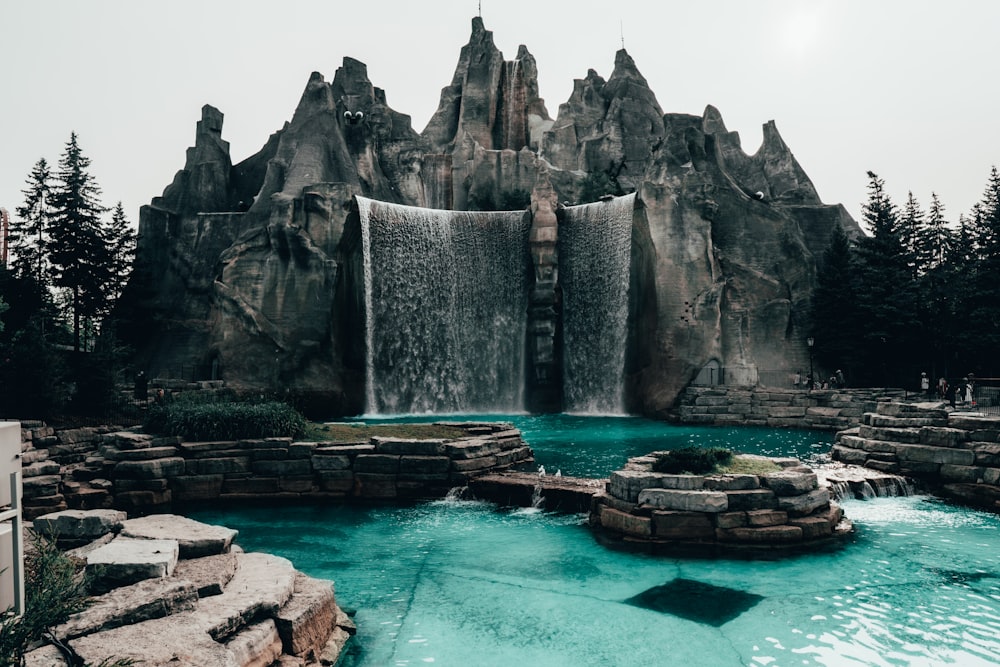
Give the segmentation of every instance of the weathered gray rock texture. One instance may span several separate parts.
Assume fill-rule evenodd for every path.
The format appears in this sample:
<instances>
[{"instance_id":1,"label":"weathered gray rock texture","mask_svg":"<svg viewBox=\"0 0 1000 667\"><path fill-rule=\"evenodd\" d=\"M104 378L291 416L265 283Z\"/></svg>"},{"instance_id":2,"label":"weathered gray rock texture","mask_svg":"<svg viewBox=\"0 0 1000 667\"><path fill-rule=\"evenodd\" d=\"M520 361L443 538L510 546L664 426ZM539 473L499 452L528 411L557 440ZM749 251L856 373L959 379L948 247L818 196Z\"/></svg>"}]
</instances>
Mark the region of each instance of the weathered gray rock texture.
<instances>
[{"instance_id":1,"label":"weathered gray rock texture","mask_svg":"<svg viewBox=\"0 0 1000 667\"><path fill-rule=\"evenodd\" d=\"M309 400L324 414L356 414L364 410L363 324L348 305L359 297L339 248L352 195L439 209L524 209L544 219L532 241L535 286L529 323L534 381L528 408L547 410L560 408L551 375L558 373L559 301L554 202L584 203L608 194L637 193L632 239L625 390L628 410L663 417L679 394L706 364L720 364L736 375L804 366L806 359L804 317L815 280L816 262L836 227L857 235L859 229L841 205L825 205L771 120L764 125L764 144L752 155L745 154L737 133L728 131L718 110L709 105L701 116L664 112L632 57L622 49L607 80L590 69L552 120L539 93L535 60L523 45L512 61L505 60L478 16L437 110L421 135L412 129L409 117L390 108L386 93L372 84L363 63L346 57L330 82L313 72L290 121L269 138L259 152L234 165L222 136L223 116L215 107L204 107L185 166L161 195L141 210L136 271L124 298L122 335L135 345L150 377L222 378L235 389L287 390ZM131 457L118 464L141 480L159 472Z\"/></svg>"}]
</instances>

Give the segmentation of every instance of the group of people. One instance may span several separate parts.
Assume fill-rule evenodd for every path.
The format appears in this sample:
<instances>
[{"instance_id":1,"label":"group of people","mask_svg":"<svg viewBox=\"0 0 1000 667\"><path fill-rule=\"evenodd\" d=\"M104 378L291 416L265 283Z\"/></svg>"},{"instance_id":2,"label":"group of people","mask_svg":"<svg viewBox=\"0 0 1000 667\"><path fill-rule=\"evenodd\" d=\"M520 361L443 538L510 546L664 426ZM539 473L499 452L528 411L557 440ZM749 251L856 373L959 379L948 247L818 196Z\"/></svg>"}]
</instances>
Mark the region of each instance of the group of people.
<instances>
[{"instance_id":1,"label":"group of people","mask_svg":"<svg viewBox=\"0 0 1000 667\"><path fill-rule=\"evenodd\" d=\"M838 369L835 374L824 380L814 379L811 374L807 375L803 378L801 371L797 370L792 377L793 388L800 389L838 389L846 387L846 381L842 370Z\"/></svg>"},{"instance_id":2,"label":"group of people","mask_svg":"<svg viewBox=\"0 0 1000 667\"><path fill-rule=\"evenodd\" d=\"M942 376L938 380L934 391L931 387L930 378L922 371L920 379L920 389L929 399L933 398L935 390L939 400L947 400L952 407L970 406L975 405L975 378L971 373L952 385Z\"/></svg>"}]
</instances>

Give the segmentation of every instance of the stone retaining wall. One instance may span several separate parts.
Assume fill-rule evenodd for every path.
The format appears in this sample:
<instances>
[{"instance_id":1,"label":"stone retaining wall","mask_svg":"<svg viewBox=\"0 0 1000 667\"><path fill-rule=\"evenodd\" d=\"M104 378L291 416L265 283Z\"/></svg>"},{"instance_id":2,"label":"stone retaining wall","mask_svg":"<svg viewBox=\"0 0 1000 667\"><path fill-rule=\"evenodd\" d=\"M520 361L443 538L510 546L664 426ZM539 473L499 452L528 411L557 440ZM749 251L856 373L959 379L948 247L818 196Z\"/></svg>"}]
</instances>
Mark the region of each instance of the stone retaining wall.
<instances>
[{"instance_id":1,"label":"stone retaining wall","mask_svg":"<svg viewBox=\"0 0 1000 667\"><path fill-rule=\"evenodd\" d=\"M675 413L680 423L737 426L762 426L780 428L798 428L837 431L859 424L864 413L874 411L879 401L902 400L906 394L903 390L889 389L800 390L757 387L716 386L712 387L692 386L687 388L679 398Z\"/></svg>"},{"instance_id":2,"label":"stone retaining wall","mask_svg":"<svg viewBox=\"0 0 1000 667\"><path fill-rule=\"evenodd\" d=\"M707 553L754 553L815 548L851 533L852 526L836 503L832 502L829 489L819 486L816 474L796 459L772 459L785 469L764 475L738 474L705 476L658 473L652 470L654 454L630 459L625 469L612 473L605 493L594 496L589 522L604 535L631 545L658 550Z\"/></svg>"},{"instance_id":3,"label":"stone retaining wall","mask_svg":"<svg viewBox=\"0 0 1000 667\"><path fill-rule=\"evenodd\" d=\"M178 437L160 437L109 428L56 430L39 423L22 423L22 450L25 516L29 518L68 508L91 509L112 507L134 513L169 511L173 503L255 499L311 500L326 499L423 499L443 497L452 487L466 485L471 478L533 460L533 455L518 430L507 424L457 423L468 435L454 440L414 440L380 437L354 443L294 442L290 437L218 442L183 442Z\"/></svg>"},{"instance_id":4,"label":"stone retaining wall","mask_svg":"<svg viewBox=\"0 0 1000 667\"><path fill-rule=\"evenodd\" d=\"M838 432L831 454L835 460L917 479L944 495L995 511L1000 511L1000 417L948 411L942 403L879 403L874 411L865 414L859 426Z\"/></svg>"}]
</instances>

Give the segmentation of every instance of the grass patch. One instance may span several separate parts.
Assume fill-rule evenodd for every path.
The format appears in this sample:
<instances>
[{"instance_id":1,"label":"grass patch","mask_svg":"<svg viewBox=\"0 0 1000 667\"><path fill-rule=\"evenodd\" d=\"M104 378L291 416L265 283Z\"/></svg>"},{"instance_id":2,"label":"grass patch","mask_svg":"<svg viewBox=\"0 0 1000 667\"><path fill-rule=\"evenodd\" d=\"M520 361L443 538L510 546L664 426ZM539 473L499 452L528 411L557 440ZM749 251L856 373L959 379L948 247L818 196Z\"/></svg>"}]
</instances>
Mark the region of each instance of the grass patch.
<instances>
[{"instance_id":1,"label":"grass patch","mask_svg":"<svg viewBox=\"0 0 1000 667\"><path fill-rule=\"evenodd\" d=\"M729 464L720 467L715 471L720 474L751 474L759 476L780 471L784 468L770 460L753 457L747 457L735 455Z\"/></svg>"},{"instance_id":2,"label":"grass patch","mask_svg":"<svg viewBox=\"0 0 1000 667\"><path fill-rule=\"evenodd\" d=\"M410 439L453 439L466 436L467 432L459 427L447 425L427 423L370 424L332 423L311 423L306 426L303 438L310 441L339 442L368 441L372 436L392 437Z\"/></svg>"},{"instance_id":3,"label":"grass patch","mask_svg":"<svg viewBox=\"0 0 1000 667\"><path fill-rule=\"evenodd\" d=\"M729 464L733 457L733 451L723 448L684 447L666 452L658 455L652 467L653 471L671 474L706 474L716 471L718 467Z\"/></svg>"},{"instance_id":4,"label":"grass patch","mask_svg":"<svg viewBox=\"0 0 1000 667\"><path fill-rule=\"evenodd\" d=\"M744 474L763 475L784 469L769 459L753 456L741 455L725 448L712 448L686 447L659 454L652 467L653 471L662 473L702 475L713 474Z\"/></svg>"}]
</instances>

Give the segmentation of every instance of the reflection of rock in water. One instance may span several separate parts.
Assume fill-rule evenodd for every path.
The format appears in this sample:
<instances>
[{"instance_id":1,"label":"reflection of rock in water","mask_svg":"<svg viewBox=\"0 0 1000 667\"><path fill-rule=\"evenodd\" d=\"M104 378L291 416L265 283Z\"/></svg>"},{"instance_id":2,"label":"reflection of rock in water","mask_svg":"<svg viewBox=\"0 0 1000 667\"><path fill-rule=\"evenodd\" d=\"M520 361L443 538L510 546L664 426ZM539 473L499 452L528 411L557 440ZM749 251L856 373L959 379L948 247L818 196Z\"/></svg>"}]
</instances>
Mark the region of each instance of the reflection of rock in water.
<instances>
[{"instance_id":1,"label":"reflection of rock in water","mask_svg":"<svg viewBox=\"0 0 1000 667\"><path fill-rule=\"evenodd\" d=\"M358 198L364 245L368 391L366 411L376 413L523 411L524 357L527 306L528 256L528 224L524 212L474 212L440 211L395 205Z\"/></svg>"},{"instance_id":2,"label":"reflection of rock in water","mask_svg":"<svg viewBox=\"0 0 1000 667\"><path fill-rule=\"evenodd\" d=\"M764 599L762 596L738 590L686 579L675 579L667 583L651 588L624 601L627 604L677 616L690 620L718 627L734 619Z\"/></svg>"},{"instance_id":3,"label":"reflection of rock in water","mask_svg":"<svg viewBox=\"0 0 1000 667\"><path fill-rule=\"evenodd\" d=\"M632 218L635 196L631 195L596 204L565 208L559 232L560 281L563 296L564 360L563 386L566 412L579 413L624 414L624 370L626 347Z\"/></svg>"}]
</instances>

